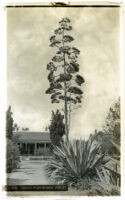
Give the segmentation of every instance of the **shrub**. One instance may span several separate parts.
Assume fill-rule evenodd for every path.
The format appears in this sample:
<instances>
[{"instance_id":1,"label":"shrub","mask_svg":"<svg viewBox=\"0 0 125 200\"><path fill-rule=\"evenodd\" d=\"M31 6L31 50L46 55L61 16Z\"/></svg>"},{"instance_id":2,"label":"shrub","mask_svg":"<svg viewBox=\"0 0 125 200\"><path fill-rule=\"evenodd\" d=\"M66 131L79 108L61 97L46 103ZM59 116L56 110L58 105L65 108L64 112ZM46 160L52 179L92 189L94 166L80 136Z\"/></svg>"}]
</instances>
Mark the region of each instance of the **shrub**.
<instances>
[{"instance_id":1,"label":"shrub","mask_svg":"<svg viewBox=\"0 0 125 200\"><path fill-rule=\"evenodd\" d=\"M98 143L101 143L102 144L100 149L100 153L104 154L104 153L108 155L112 156L117 153L118 154L117 148L113 145L113 143L114 139L113 139L111 134L108 134L104 132L95 130L94 137L95 137L95 141Z\"/></svg>"},{"instance_id":2,"label":"shrub","mask_svg":"<svg viewBox=\"0 0 125 200\"><path fill-rule=\"evenodd\" d=\"M57 112L56 110L55 114L52 110L51 125L49 127L50 133L50 137L52 144L52 145L57 146L59 146L61 141L63 140L62 138L65 133L65 126L63 122L64 116L64 114L63 116L57 108Z\"/></svg>"},{"instance_id":3,"label":"shrub","mask_svg":"<svg viewBox=\"0 0 125 200\"><path fill-rule=\"evenodd\" d=\"M15 169L19 167L20 157L19 158L20 153L19 150L18 145L11 140L9 139L7 139L7 173L10 173Z\"/></svg>"},{"instance_id":4,"label":"shrub","mask_svg":"<svg viewBox=\"0 0 125 200\"><path fill-rule=\"evenodd\" d=\"M51 152L50 148L45 148L47 149L41 148L40 148L36 151L36 155L50 156L52 154L52 150Z\"/></svg>"},{"instance_id":5,"label":"shrub","mask_svg":"<svg viewBox=\"0 0 125 200\"><path fill-rule=\"evenodd\" d=\"M115 104L114 102L114 105L111 106L108 113L107 114L106 121L105 119L105 124L103 128L105 133L109 134L113 137L112 138L114 141L115 142L120 145L120 141L121 135L120 137L121 132L120 127L120 97Z\"/></svg>"},{"instance_id":6,"label":"shrub","mask_svg":"<svg viewBox=\"0 0 125 200\"><path fill-rule=\"evenodd\" d=\"M87 141L79 140L75 140L71 142L65 143L61 143L61 147L55 147L53 151L55 155L51 158L49 163L46 169L47 173L52 181L53 181L57 184L67 184L70 186L75 187L78 189L86 189L91 188L92 181L91 183L91 181L97 178L97 170L95 169L99 169L107 163L110 160L105 157L105 154L99 154L100 144L94 143L94 138L92 135Z\"/></svg>"},{"instance_id":7,"label":"shrub","mask_svg":"<svg viewBox=\"0 0 125 200\"><path fill-rule=\"evenodd\" d=\"M121 179L120 168L120 147L118 143L117 145L114 141L110 140L110 141L116 150L116 154L110 156L109 154L109 158L110 158L109 166L106 166L105 168L108 172L112 178L112 179L113 184L117 187L120 187L121 183Z\"/></svg>"},{"instance_id":8,"label":"shrub","mask_svg":"<svg viewBox=\"0 0 125 200\"><path fill-rule=\"evenodd\" d=\"M102 166L101 170L96 169L98 170L97 171L99 179L96 183L98 185L95 185L95 188L98 188L98 192L99 190L104 196L104 194L107 195L120 195L120 186L115 180L111 171L103 167Z\"/></svg>"}]
</instances>

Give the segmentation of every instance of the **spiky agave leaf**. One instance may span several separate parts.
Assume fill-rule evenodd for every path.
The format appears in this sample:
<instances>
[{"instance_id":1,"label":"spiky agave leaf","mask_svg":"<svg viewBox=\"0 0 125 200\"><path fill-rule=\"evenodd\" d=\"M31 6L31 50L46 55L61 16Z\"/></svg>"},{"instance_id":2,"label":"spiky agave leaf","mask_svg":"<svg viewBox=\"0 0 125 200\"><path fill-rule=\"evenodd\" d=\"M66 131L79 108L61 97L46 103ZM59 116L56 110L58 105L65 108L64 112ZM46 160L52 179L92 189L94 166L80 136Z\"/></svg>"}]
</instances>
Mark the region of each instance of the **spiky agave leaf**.
<instances>
[{"instance_id":1,"label":"spiky agave leaf","mask_svg":"<svg viewBox=\"0 0 125 200\"><path fill-rule=\"evenodd\" d=\"M97 169L96 169L99 180L95 183L99 186L99 188L105 192L105 194L108 193L111 195L120 195L120 187L117 185L115 185L112 177L107 170L103 167L102 166L101 171Z\"/></svg>"},{"instance_id":2,"label":"spiky agave leaf","mask_svg":"<svg viewBox=\"0 0 125 200\"><path fill-rule=\"evenodd\" d=\"M110 140L110 141L115 148L116 148L118 153L120 154L120 145L116 144L117 143L112 140Z\"/></svg>"},{"instance_id":3,"label":"spiky agave leaf","mask_svg":"<svg viewBox=\"0 0 125 200\"><path fill-rule=\"evenodd\" d=\"M65 183L69 184L78 183L80 179L81 180L84 181L84 179L88 177L92 177L96 175L96 167L97 169L99 168L105 164L107 162L104 162L104 155L102 155L98 156L99 148L99 147L97 144L96 146L92 145L92 144L94 140L91 138L90 137L88 141L85 141L79 140L75 141L66 143L61 143L61 147L55 147L54 150L54 155L55 155L52 159L51 157L50 167L52 162L54 162L54 167L56 168L55 170L58 168L58 174L57 172L54 174L58 175L58 182L59 180L59 175L60 177L60 181L65 180ZM57 164L58 162L57 167L56 166L56 162Z\"/></svg>"}]
</instances>

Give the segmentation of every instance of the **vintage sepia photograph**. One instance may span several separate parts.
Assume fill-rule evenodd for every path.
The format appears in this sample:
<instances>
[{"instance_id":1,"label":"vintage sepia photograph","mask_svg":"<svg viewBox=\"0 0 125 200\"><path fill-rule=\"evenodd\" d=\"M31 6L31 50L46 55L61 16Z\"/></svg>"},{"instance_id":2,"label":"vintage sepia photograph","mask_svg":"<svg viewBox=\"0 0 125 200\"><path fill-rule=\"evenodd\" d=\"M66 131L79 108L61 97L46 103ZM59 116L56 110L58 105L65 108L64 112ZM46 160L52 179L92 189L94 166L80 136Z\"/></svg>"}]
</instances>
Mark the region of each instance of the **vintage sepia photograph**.
<instances>
[{"instance_id":1,"label":"vintage sepia photograph","mask_svg":"<svg viewBox=\"0 0 125 200\"><path fill-rule=\"evenodd\" d=\"M63 7L41 6L7 6L6 10L7 14L7 99L6 122L6 170L7 178L6 182L8 187L19 186L41 186L42 191L50 186L51 190L55 190L55 186L59 186L60 194L63 195L63 189L67 195L76 194L86 196L119 196L121 183L120 156L120 139L121 135L120 124L120 63L120 6L71 6Z\"/></svg>"}]
</instances>

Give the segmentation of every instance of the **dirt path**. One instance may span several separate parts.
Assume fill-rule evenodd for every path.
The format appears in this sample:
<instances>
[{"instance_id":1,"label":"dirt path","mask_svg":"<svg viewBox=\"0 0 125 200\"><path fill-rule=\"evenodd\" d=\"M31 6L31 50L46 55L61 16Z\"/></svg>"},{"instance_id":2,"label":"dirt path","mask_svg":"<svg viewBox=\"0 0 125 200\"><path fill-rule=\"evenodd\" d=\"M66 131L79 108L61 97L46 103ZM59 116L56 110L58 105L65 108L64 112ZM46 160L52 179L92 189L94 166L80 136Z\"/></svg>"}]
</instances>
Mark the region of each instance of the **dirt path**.
<instances>
[{"instance_id":1,"label":"dirt path","mask_svg":"<svg viewBox=\"0 0 125 200\"><path fill-rule=\"evenodd\" d=\"M8 174L8 184L11 185L48 185L46 184L50 185L51 184L45 172L45 166L47 163L47 161L30 160L22 160L20 164L20 169L15 170L15 172Z\"/></svg>"}]
</instances>

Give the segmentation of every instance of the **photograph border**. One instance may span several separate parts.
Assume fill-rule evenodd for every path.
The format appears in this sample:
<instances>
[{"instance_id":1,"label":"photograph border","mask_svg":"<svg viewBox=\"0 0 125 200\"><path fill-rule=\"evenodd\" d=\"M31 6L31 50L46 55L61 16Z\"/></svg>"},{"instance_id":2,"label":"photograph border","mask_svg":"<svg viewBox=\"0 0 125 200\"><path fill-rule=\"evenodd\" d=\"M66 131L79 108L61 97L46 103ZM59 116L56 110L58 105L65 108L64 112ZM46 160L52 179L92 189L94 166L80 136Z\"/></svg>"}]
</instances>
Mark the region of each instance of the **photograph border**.
<instances>
[{"instance_id":1,"label":"photograph border","mask_svg":"<svg viewBox=\"0 0 125 200\"><path fill-rule=\"evenodd\" d=\"M120 16L121 14L121 19L120 23L121 28L120 32L120 52L120 79L121 107L121 124L122 122L121 131L121 169L122 173L121 182L121 196L116 198L118 199L118 198L122 199L124 194L124 187L125 183L124 176L125 178L124 168L124 164L125 164L124 160L125 152L124 148L125 136L124 137L125 125L124 121L125 119L124 115L125 107L125 97L124 88L125 84L124 75L125 75L124 62L123 50L124 50L123 44L124 38L124 11L124 7L123 3L111 3L107 2L101 3L98 2L94 3L92 1L92 5L88 4L88 2L80 3L81 4L77 3L70 2L70 5L64 6L59 6L62 7L120 7L121 11ZM6 16L5 11L6 13L6 8L12 7L16 8L21 7L25 8L26 7L56 7L47 2L46 3L42 2L44 3L37 3L33 4L35 3L11 3L7 4L3 7L2 8L2 25L4 32L4 39L2 42L2 49L4 44L5 47L6 41L6 33L5 35L6 29ZM6 58L6 49L4 46L4 55L2 61L2 69L4 72L3 71L2 76L4 73L4 80L2 77L2 84L5 83L3 88L2 86L2 93L4 97L4 102L2 102L2 125L3 125L2 134L3 141L2 148L6 146L5 145L6 139L4 138L5 130L3 133L3 131L5 127L5 114L3 114L3 112L5 112L6 105L7 105L5 100L6 98L6 66L3 70L3 66L5 66L7 61ZM55 198L54 194L55 195L62 199L66 199L66 194L60 196L60 193L50 192L46 195L45 192L31 192L23 192L17 191L19 192L9 192L8 195L9 197L13 196L14 197L18 196L19 197L28 197L43 196L41 197L46 196L46 199L47 198L53 196L53 198ZM6 197L5 187L5 184L1 186L3 191ZM4 160L6 151L7 150L3 151L4 155L2 155L2 163ZM5 169L5 163L3 163L1 167ZM114 196L110 197L104 197L107 198L114 199ZM97 198L96 196L94 197L87 197L87 198L93 198L91 199ZM77 195L76 194L75 199L81 195ZM86 197L87 196L83 196L80 198L86 198ZM101 196L98 198L102 198Z\"/></svg>"}]
</instances>

